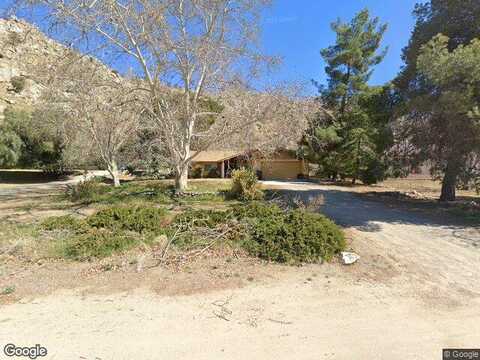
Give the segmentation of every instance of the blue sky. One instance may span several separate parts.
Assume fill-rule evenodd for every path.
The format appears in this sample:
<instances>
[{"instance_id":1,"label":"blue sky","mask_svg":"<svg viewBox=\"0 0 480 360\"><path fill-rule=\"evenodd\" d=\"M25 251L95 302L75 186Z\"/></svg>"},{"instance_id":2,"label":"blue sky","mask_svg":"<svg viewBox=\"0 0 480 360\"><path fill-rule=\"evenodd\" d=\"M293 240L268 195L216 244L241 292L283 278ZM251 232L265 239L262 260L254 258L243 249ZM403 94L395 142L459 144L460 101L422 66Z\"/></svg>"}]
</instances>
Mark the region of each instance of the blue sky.
<instances>
[{"instance_id":1,"label":"blue sky","mask_svg":"<svg viewBox=\"0 0 480 360\"><path fill-rule=\"evenodd\" d=\"M301 79L306 80L314 79L322 83L326 81L324 69L325 65L320 57L319 50L335 43L335 35L330 28L330 23L340 18L344 21L349 21L356 13L365 8L369 9L372 16L378 16L382 23L388 23L389 27L385 35L383 44L389 47L388 54L382 63L376 67L371 79L371 84L382 84L392 79L398 72L402 64L401 53L402 48L408 43L414 24L412 13L415 3L423 1L417 0L276 0L275 5L266 13L263 28L263 47L268 53L283 56L283 65L276 76L278 79L287 80Z\"/></svg>"},{"instance_id":2,"label":"blue sky","mask_svg":"<svg viewBox=\"0 0 480 360\"><path fill-rule=\"evenodd\" d=\"M327 82L324 71L325 65L320 56L320 49L327 47L335 42L335 35L330 28L330 23L340 18L344 21L349 21L356 13L365 8L369 9L372 16L378 16L382 23L388 23L389 27L384 38L383 45L389 47L388 54L382 63L376 67L370 82L374 85L382 84L392 79L398 72L402 64L401 57L401 50L408 43L414 23L412 13L415 3L426 0L274 0L274 4L265 14L263 21L262 47L269 54L278 56L283 59L283 63L272 76L274 80L291 81L309 81L313 78L321 83ZM11 0L0 0L0 11L8 4ZM315 92L313 87L308 91Z\"/></svg>"}]
</instances>

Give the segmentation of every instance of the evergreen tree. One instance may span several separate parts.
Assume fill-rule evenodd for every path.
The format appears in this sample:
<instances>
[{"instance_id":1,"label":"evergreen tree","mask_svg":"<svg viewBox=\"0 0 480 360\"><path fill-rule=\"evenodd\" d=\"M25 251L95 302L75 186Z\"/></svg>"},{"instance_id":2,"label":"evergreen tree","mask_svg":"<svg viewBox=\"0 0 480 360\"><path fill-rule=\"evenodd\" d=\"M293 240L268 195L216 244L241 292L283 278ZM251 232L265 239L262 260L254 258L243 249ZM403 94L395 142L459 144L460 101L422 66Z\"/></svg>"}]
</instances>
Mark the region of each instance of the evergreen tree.
<instances>
[{"instance_id":1,"label":"evergreen tree","mask_svg":"<svg viewBox=\"0 0 480 360\"><path fill-rule=\"evenodd\" d=\"M476 0L432 0L428 2L417 4L414 11L416 22L409 44L403 50L402 58L405 64L401 72L395 81L395 85L404 99L415 97L418 94L425 93L430 91L429 83L425 81L421 73L417 71L417 62L421 47L431 40L435 36L440 33L449 37L448 46L449 50L453 50L460 45L467 45L474 39L480 37L480 1Z\"/></svg>"},{"instance_id":2,"label":"evergreen tree","mask_svg":"<svg viewBox=\"0 0 480 360\"><path fill-rule=\"evenodd\" d=\"M410 105L414 109L409 115L409 126L413 129L410 141L419 151L420 156L432 162L432 172L439 177L443 174L441 200L448 201L455 200L455 191L460 179L467 182L475 181L480 172L480 164L476 163L472 164L471 160L477 161L480 153L480 114L478 110L480 106L480 39L475 39L468 46L461 45L451 52L448 48L449 38L443 35L438 35L420 49L417 65L418 72L431 84L432 92L416 97ZM472 176L465 176L467 172Z\"/></svg>"},{"instance_id":3,"label":"evergreen tree","mask_svg":"<svg viewBox=\"0 0 480 360\"><path fill-rule=\"evenodd\" d=\"M334 116L325 119L319 114L317 119L312 122L305 141L309 148L308 157L318 163L320 174L335 179L338 175L343 179L350 176L353 183L369 169L370 165L375 163L384 149L377 145L378 134L384 134L383 126L387 123L384 118L380 119L375 111L384 112L374 104L389 91L387 87L369 87L367 83L373 71L374 66L378 65L383 59L386 53L386 49L380 50L381 41L387 28L385 24L381 25L378 18L371 18L368 10L363 10L355 16L350 23L344 23L339 20L332 24L332 30L336 32L336 43L320 52L327 65L325 69L328 76L328 86L323 86L316 83L320 92L320 101L330 109Z\"/></svg>"},{"instance_id":4,"label":"evergreen tree","mask_svg":"<svg viewBox=\"0 0 480 360\"><path fill-rule=\"evenodd\" d=\"M49 126L46 116L51 116L49 111L41 115L38 111L28 108L17 107L17 108L10 107L5 110L5 118L0 127L0 166L8 167L47 168L53 167L61 163L63 150L62 137L57 133L61 130Z\"/></svg>"},{"instance_id":5,"label":"evergreen tree","mask_svg":"<svg viewBox=\"0 0 480 360\"><path fill-rule=\"evenodd\" d=\"M461 72L465 69L473 71L469 65L462 70L445 67L439 61L465 56L464 51L457 54L454 50L468 44L474 39L480 37L480 0L432 0L424 4L416 5L414 13L417 20L409 44L403 51L404 67L395 81L398 99L397 109L399 120L397 125L398 143L408 144L404 147L397 146L397 158L402 160L402 165L410 169L424 162L432 165L432 174L437 178L443 178L441 200L455 200L455 188L461 179L464 183L471 182L476 172L476 162L478 157L473 150L470 135L474 134L471 121L459 107L467 106L472 107L474 98L471 93L476 74ZM439 33L445 34L444 38L437 38L429 46L423 47ZM440 71L435 76L432 72L434 67ZM455 75L456 81L445 81ZM480 61L471 54L472 61ZM439 74L446 78L440 79ZM432 56L433 51L438 51ZM462 91L466 91L462 97Z\"/></svg>"},{"instance_id":6,"label":"evergreen tree","mask_svg":"<svg viewBox=\"0 0 480 360\"><path fill-rule=\"evenodd\" d=\"M379 18L370 19L369 11L365 9L356 15L350 23L344 23L338 20L331 25L332 30L336 33L336 44L320 51L322 56L327 65L325 69L328 76L328 88L321 88L321 95L327 104L336 108L343 115L351 101L355 99L358 94L367 88L367 83L372 73L373 66L377 65L384 59L387 49L378 53L381 41L387 28L387 24L379 25Z\"/></svg>"}]
</instances>

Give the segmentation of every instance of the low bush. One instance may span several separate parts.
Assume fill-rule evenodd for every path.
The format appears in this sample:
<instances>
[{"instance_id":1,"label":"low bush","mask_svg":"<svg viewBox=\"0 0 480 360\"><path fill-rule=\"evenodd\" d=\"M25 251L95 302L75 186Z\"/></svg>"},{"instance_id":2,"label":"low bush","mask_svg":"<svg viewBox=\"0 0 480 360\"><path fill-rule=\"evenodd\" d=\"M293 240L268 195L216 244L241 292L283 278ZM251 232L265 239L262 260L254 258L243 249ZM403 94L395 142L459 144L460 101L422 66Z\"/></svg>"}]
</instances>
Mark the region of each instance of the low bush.
<instances>
[{"instance_id":1,"label":"low bush","mask_svg":"<svg viewBox=\"0 0 480 360\"><path fill-rule=\"evenodd\" d=\"M6 288L5 286L1 292L0 290L0 295L6 296L7 295L13 294L14 293L16 289L15 286L6 286Z\"/></svg>"},{"instance_id":2,"label":"low bush","mask_svg":"<svg viewBox=\"0 0 480 360\"><path fill-rule=\"evenodd\" d=\"M131 234L128 234L124 232L114 231L107 229L90 228L90 229L82 233L77 234L68 241L64 249L64 257L81 261L110 256L114 253L127 250L138 244L140 240Z\"/></svg>"},{"instance_id":3,"label":"low bush","mask_svg":"<svg viewBox=\"0 0 480 360\"><path fill-rule=\"evenodd\" d=\"M64 215L66 216L50 217L44 220L41 224L41 228L47 231L62 230L66 230L78 232L82 231L86 229L88 225L84 220L80 220L70 215Z\"/></svg>"},{"instance_id":4,"label":"low bush","mask_svg":"<svg viewBox=\"0 0 480 360\"><path fill-rule=\"evenodd\" d=\"M258 180L255 172L251 169L241 168L243 169L232 170L232 186L230 192L231 197L238 199L242 201L247 201L258 200L263 198L263 193L257 186Z\"/></svg>"},{"instance_id":5,"label":"low bush","mask_svg":"<svg viewBox=\"0 0 480 360\"><path fill-rule=\"evenodd\" d=\"M120 206L115 206L100 211L88 218L87 222L89 226L97 228L104 228L114 230L118 230L133 231L139 233L161 233L167 224L166 214L167 214L166 210L162 208L135 206L124 207Z\"/></svg>"},{"instance_id":6,"label":"low bush","mask_svg":"<svg viewBox=\"0 0 480 360\"><path fill-rule=\"evenodd\" d=\"M176 226L189 226L204 227L213 228L217 226L226 222L232 217L232 213L229 211L224 211L192 209L189 209L176 216L173 225Z\"/></svg>"},{"instance_id":7,"label":"low bush","mask_svg":"<svg viewBox=\"0 0 480 360\"><path fill-rule=\"evenodd\" d=\"M345 248L345 238L339 227L322 215L299 209L285 211L276 205L256 201L245 205L236 206L227 211L203 210L190 210L177 216L172 226L183 231L176 242L183 247L191 247L196 244L202 244L200 233L196 233L195 228L225 229L221 225L229 226L242 231L233 231L227 239L244 248L252 255L271 261L286 263L317 262L322 259L328 261L337 253Z\"/></svg>"},{"instance_id":8,"label":"low bush","mask_svg":"<svg viewBox=\"0 0 480 360\"><path fill-rule=\"evenodd\" d=\"M103 185L98 179L94 178L82 181L74 185L68 187L66 194L68 198L72 201L77 202L79 201L84 202L91 202L96 201L99 195L105 194L109 190L107 186Z\"/></svg>"},{"instance_id":9,"label":"low bush","mask_svg":"<svg viewBox=\"0 0 480 360\"><path fill-rule=\"evenodd\" d=\"M26 84L26 80L24 77L20 76L13 76L10 81L14 92L17 93L21 93L25 88Z\"/></svg>"},{"instance_id":10,"label":"low bush","mask_svg":"<svg viewBox=\"0 0 480 360\"><path fill-rule=\"evenodd\" d=\"M250 254L267 260L286 263L317 262L322 259L328 261L337 253L345 248L345 240L342 231L332 222L322 215L301 209L283 210L277 205L256 201L241 205L237 205L225 211L211 210L196 210L190 209L176 216L171 224L166 210L160 208L141 206L116 206L101 210L82 221L71 216L62 216L45 220L41 225L44 230L66 230L70 233L62 250L65 257L78 260L109 256L115 252L126 250L143 242L148 242L159 234L175 235L174 244L181 248L190 248L210 246L212 242L222 241L227 244L245 248Z\"/></svg>"},{"instance_id":11,"label":"low bush","mask_svg":"<svg viewBox=\"0 0 480 360\"><path fill-rule=\"evenodd\" d=\"M293 263L304 262L309 263L316 262L322 259L327 261L345 248L345 240L342 231L332 222L322 215L301 210L291 210L279 215L282 211L276 206L272 205L270 210L267 206L260 212L266 216L258 217L247 217L250 228L249 240L245 244L248 251L253 255L267 260L286 263Z\"/></svg>"},{"instance_id":12,"label":"low bush","mask_svg":"<svg viewBox=\"0 0 480 360\"><path fill-rule=\"evenodd\" d=\"M235 206L231 209L235 215L236 219L247 219L245 218L261 219L266 218L271 219L277 217L281 217L284 215L284 211L280 207L276 205L262 202L258 201L254 201L246 205L241 205Z\"/></svg>"},{"instance_id":13,"label":"low bush","mask_svg":"<svg viewBox=\"0 0 480 360\"><path fill-rule=\"evenodd\" d=\"M168 220L166 210L159 208L140 206L130 206L128 207L113 207L101 210L83 220L79 220L70 215L48 218L41 224L41 228L46 231L65 230L70 231L65 243L58 247L57 253L64 257L77 260L88 260L94 258L99 258L111 255L115 252L126 250L143 242L149 242L154 236L167 232Z\"/></svg>"},{"instance_id":14,"label":"low bush","mask_svg":"<svg viewBox=\"0 0 480 360\"><path fill-rule=\"evenodd\" d=\"M193 179L198 179L202 177L202 168L200 167L195 167L190 170L190 172L189 177Z\"/></svg>"}]
</instances>

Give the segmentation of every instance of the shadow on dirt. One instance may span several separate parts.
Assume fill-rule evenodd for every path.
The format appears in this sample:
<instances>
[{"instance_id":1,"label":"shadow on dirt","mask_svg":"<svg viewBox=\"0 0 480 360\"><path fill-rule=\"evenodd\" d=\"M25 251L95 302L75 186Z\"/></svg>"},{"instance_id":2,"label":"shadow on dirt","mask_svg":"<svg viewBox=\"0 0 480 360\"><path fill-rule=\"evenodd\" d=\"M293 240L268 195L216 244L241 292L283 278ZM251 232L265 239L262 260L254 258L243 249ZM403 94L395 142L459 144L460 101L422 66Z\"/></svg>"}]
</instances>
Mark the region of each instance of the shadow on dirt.
<instances>
[{"instance_id":1,"label":"shadow on dirt","mask_svg":"<svg viewBox=\"0 0 480 360\"><path fill-rule=\"evenodd\" d=\"M64 176L60 176L56 174L45 173L41 171L33 170L0 170L0 183L7 184L38 184L47 183L64 180L66 179L66 175Z\"/></svg>"},{"instance_id":2,"label":"shadow on dirt","mask_svg":"<svg viewBox=\"0 0 480 360\"><path fill-rule=\"evenodd\" d=\"M324 203L320 209L321 212L333 220L338 224L345 227L354 227L360 231L371 232L376 232L380 231L382 227L382 223L391 224L417 225L456 229L462 229L466 226L460 219L433 211L421 210L413 205L403 204L399 205L392 202L386 202L381 199L369 199L368 196L336 190L322 190L278 190L277 192L292 198L297 198L306 204L321 195Z\"/></svg>"}]
</instances>

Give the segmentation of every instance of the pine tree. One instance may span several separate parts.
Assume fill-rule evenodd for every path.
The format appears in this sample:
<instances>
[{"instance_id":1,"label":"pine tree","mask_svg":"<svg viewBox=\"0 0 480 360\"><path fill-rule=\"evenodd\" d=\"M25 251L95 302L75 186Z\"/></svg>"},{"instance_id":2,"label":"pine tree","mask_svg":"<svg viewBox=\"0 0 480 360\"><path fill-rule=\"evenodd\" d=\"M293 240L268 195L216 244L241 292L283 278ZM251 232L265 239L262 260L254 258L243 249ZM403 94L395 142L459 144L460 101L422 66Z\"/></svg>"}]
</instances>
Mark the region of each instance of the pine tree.
<instances>
[{"instance_id":1,"label":"pine tree","mask_svg":"<svg viewBox=\"0 0 480 360\"><path fill-rule=\"evenodd\" d=\"M416 23L409 44L403 51L404 67L394 82L397 92L398 102L397 111L400 116L397 131L400 135L398 142L411 144L405 152L400 148L398 158L406 159L406 167L411 168L425 161L432 166L432 175L442 180L441 200L455 200L455 188L462 179L464 183L473 182L478 156L473 149L470 135L476 133L471 127L471 118L465 117L465 111L459 111L459 107L472 104L473 98L470 92L474 86L471 82L475 75L469 66L457 69L445 67L438 61L464 56L454 50L467 45L473 40L480 37L480 0L432 0L417 5L414 12ZM425 47L439 32L448 38L436 38L435 42ZM446 82L447 76L457 76L455 81ZM434 67L440 70L434 76L432 72ZM470 57L473 62L480 60ZM471 73L464 73L465 68ZM433 49L437 52L432 56Z\"/></svg>"},{"instance_id":2,"label":"pine tree","mask_svg":"<svg viewBox=\"0 0 480 360\"><path fill-rule=\"evenodd\" d=\"M380 111L374 105L379 93L378 88L370 88L367 84L371 76L374 67L382 61L388 49L380 50L382 38L387 28L387 24L380 24L379 18L371 18L368 10L363 10L354 17L349 24L338 20L331 25L332 29L336 34L336 43L320 52L327 65L325 69L328 76L328 86L323 86L315 82L320 92L320 99L335 115L326 120L313 122L309 131L310 137L309 143L311 152L315 154L309 158L318 161L320 173L335 179L339 174L341 178L351 177L354 183L374 160L380 156L378 150L383 151L376 144L377 134L383 133L383 129L378 129L379 123L379 117L373 112Z\"/></svg>"},{"instance_id":3,"label":"pine tree","mask_svg":"<svg viewBox=\"0 0 480 360\"><path fill-rule=\"evenodd\" d=\"M419 150L420 154L429 159L433 166L432 171L440 177L443 173L442 191L440 200L449 201L455 200L455 191L462 173L464 181L474 182L480 174L480 165L478 159L480 152L480 117L478 111L480 104L480 39L473 40L470 45L465 46L461 45L452 51L448 50L449 38L443 35L438 35L420 49L417 65L418 72L431 84L432 91L427 94L416 97L410 106L414 109L409 115L409 125L414 129L411 141ZM470 176L466 176L465 172L470 172ZM473 164L468 161L475 160Z\"/></svg>"},{"instance_id":4,"label":"pine tree","mask_svg":"<svg viewBox=\"0 0 480 360\"><path fill-rule=\"evenodd\" d=\"M387 24L379 25L379 18L370 19L369 11L365 9L356 15L350 23L344 23L338 20L331 25L332 29L336 34L336 44L320 51L322 56L327 65L325 69L328 76L328 87L321 90L322 96L328 105L334 106L339 112L343 116L351 101L355 99L358 94L367 88L367 83L372 73L372 68L380 63L386 54L387 48L378 53L381 41L387 28Z\"/></svg>"}]
</instances>

